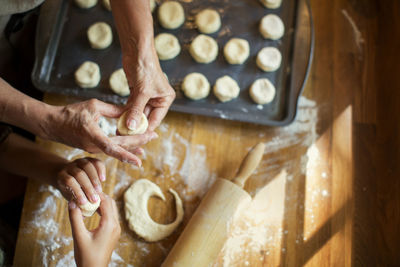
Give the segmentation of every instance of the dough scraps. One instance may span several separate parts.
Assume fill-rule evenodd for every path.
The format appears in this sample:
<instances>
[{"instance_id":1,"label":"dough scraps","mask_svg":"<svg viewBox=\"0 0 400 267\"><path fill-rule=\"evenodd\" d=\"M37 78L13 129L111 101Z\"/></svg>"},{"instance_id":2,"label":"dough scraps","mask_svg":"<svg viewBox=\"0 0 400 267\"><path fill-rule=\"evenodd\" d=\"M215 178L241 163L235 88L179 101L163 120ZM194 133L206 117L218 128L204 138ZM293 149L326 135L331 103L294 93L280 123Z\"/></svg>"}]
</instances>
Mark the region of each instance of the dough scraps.
<instances>
[{"instance_id":1,"label":"dough scraps","mask_svg":"<svg viewBox=\"0 0 400 267\"><path fill-rule=\"evenodd\" d=\"M148 201L151 196L155 196L165 201L165 197L160 188L152 182L146 179L139 179L131 185L124 195L125 209L125 216L128 222L129 228L141 237L147 241L152 242L158 241L167 237L174 231L181 222L184 214L182 201L177 193L173 189L169 189L175 198L176 212L177 215L175 221L169 224L159 224L153 221L149 214L147 209Z\"/></svg>"}]
</instances>

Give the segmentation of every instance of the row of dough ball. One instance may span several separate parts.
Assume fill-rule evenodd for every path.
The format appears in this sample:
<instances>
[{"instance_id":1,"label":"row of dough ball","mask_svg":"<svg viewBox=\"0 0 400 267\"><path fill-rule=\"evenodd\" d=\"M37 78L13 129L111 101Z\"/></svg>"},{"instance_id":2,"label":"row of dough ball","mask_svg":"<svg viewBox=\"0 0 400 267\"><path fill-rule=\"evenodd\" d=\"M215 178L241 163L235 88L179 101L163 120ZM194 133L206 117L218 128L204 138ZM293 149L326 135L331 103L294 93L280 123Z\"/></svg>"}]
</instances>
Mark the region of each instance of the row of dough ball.
<instances>
[{"instance_id":1,"label":"row of dough ball","mask_svg":"<svg viewBox=\"0 0 400 267\"><path fill-rule=\"evenodd\" d=\"M205 76L200 73L195 72L187 75L184 79L182 85L182 90L185 96L193 100L199 100L207 97L210 92L210 84ZM274 85L266 78L261 78L254 81L250 88L249 92L250 96L254 102L261 105L270 103L274 99L276 92ZM238 97L240 92L240 88L236 81L229 76L226 75L216 80L213 90L216 97L222 102L230 101Z\"/></svg>"},{"instance_id":2,"label":"row of dough ball","mask_svg":"<svg viewBox=\"0 0 400 267\"><path fill-rule=\"evenodd\" d=\"M75 4L79 7L83 9L88 9L93 7L97 4L98 0L75 0ZM102 2L104 7L108 10L111 11L111 9L110 0L103 0Z\"/></svg>"},{"instance_id":3,"label":"row of dough ball","mask_svg":"<svg viewBox=\"0 0 400 267\"><path fill-rule=\"evenodd\" d=\"M208 36L200 34L192 42L189 51L196 62L201 63L209 63L215 60L218 54L218 46L214 39ZM233 38L228 41L224 47L224 57L229 64L243 64L249 56L250 52L250 47L247 40L239 38ZM161 33L156 36L155 41L155 47L160 60L167 60L175 58L180 53L181 49L178 39L174 35L167 33ZM273 47L265 47L258 54L256 62L260 69L267 72L276 71L280 66L282 57L280 51Z\"/></svg>"},{"instance_id":4,"label":"row of dough ball","mask_svg":"<svg viewBox=\"0 0 400 267\"><path fill-rule=\"evenodd\" d=\"M100 69L97 63L90 61L86 61L75 71L75 75L74 73L76 83L82 88L92 88L96 87L99 83L101 78ZM109 85L113 92L121 96L126 96L130 94L129 86L124 70L121 68L112 73L109 79Z\"/></svg>"},{"instance_id":5,"label":"row of dough ball","mask_svg":"<svg viewBox=\"0 0 400 267\"><path fill-rule=\"evenodd\" d=\"M189 51L194 60L199 63L209 63L215 60L218 55L218 44L212 37L202 34L201 34L192 40ZM155 47L160 60L169 60L174 58L179 55L181 48L178 39L173 34L167 33L160 33L155 38ZM224 46L224 54L225 58L229 64L243 64L249 56L250 48L248 41L240 38L233 38ZM260 33L266 38L276 40L281 38L284 33L284 25L280 18L273 14L269 14L262 19L260 25ZM265 68L261 67L259 68L263 69Z\"/></svg>"}]
</instances>

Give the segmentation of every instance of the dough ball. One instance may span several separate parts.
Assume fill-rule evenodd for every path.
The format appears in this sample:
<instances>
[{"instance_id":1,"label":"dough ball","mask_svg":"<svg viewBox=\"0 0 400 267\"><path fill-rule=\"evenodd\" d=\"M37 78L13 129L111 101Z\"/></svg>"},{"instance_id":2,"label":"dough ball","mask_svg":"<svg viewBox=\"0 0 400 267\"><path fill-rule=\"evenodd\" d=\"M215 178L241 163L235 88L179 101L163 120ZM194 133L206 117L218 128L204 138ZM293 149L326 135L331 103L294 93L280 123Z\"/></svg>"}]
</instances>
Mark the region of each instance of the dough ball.
<instances>
[{"instance_id":1,"label":"dough ball","mask_svg":"<svg viewBox=\"0 0 400 267\"><path fill-rule=\"evenodd\" d=\"M90 8L96 5L97 4L97 0L75 0L76 5L81 8L86 9Z\"/></svg>"},{"instance_id":2,"label":"dough ball","mask_svg":"<svg viewBox=\"0 0 400 267\"><path fill-rule=\"evenodd\" d=\"M117 125L117 127L119 134L124 135L136 135L145 133L148 127L148 121L146 116L144 115L146 114L142 114L141 120L139 124L134 130L128 129L126 126L126 118L127 112L124 112L120 118L119 119Z\"/></svg>"},{"instance_id":3,"label":"dough ball","mask_svg":"<svg viewBox=\"0 0 400 267\"><path fill-rule=\"evenodd\" d=\"M273 47L265 47L259 51L256 61L257 66L262 70L266 72L271 72L275 71L280 67L282 58L280 51L277 48Z\"/></svg>"},{"instance_id":4,"label":"dough ball","mask_svg":"<svg viewBox=\"0 0 400 267\"><path fill-rule=\"evenodd\" d=\"M208 96L210 91L210 85L207 79L203 74L194 72L187 75L184 79L182 85L182 89L186 97L187 97L193 100L197 100L202 99Z\"/></svg>"},{"instance_id":5,"label":"dough ball","mask_svg":"<svg viewBox=\"0 0 400 267\"><path fill-rule=\"evenodd\" d=\"M200 34L191 43L189 51L194 60L199 63L209 63L215 60L218 54L218 44L213 38L206 35Z\"/></svg>"},{"instance_id":6,"label":"dough ball","mask_svg":"<svg viewBox=\"0 0 400 267\"><path fill-rule=\"evenodd\" d=\"M103 5L107 10L111 11L111 7L110 0L103 0Z\"/></svg>"},{"instance_id":7,"label":"dough ball","mask_svg":"<svg viewBox=\"0 0 400 267\"><path fill-rule=\"evenodd\" d=\"M151 12L154 12L155 6L156 8L156 4L155 0L150 0L150 6Z\"/></svg>"},{"instance_id":8,"label":"dough ball","mask_svg":"<svg viewBox=\"0 0 400 267\"><path fill-rule=\"evenodd\" d=\"M162 27L166 28L167 29L175 29L179 27L184 23L185 17L184 10L182 6L179 2L173 1L169 1L165 2L159 7L158 12L159 21Z\"/></svg>"},{"instance_id":9,"label":"dough ball","mask_svg":"<svg viewBox=\"0 0 400 267\"><path fill-rule=\"evenodd\" d=\"M229 64L242 64L246 61L249 56L250 52L250 47L248 41L244 39L236 38L231 38L226 44L224 48L224 54L225 58Z\"/></svg>"},{"instance_id":10,"label":"dough ball","mask_svg":"<svg viewBox=\"0 0 400 267\"><path fill-rule=\"evenodd\" d=\"M197 14L195 18L195 23L201 33L209 34L214 33L220 29L221 25L221 20L218 12L212 9L205 9Z\"/></svg>"},{"instance_id":11,"label":"dough ball","mask_svg":"<svg viewBox=\"0 0 400 267\"><path fill-rule=\"evenodd\" d=\"M285 28L283 23L279 16L272 14L270 14L263 17L260 24L260 29L259 29L262 36L266 39L278 40L279 39L284 35Z\"/></svg>"},{"instance_id":12,"label":"dough ball","mask_svg":"<svg viewBox=\"0 0 400 267\"><path fill-rule=\"evenodd\" d=\"M222 102L226 102L231 100L237 98L240 92L240 88L235 80L233 79L229 76L225 75L217 80L214 86L214 93L217 98Z\"/></svg>"},{"instance_id":13,"label":"dough ball","mask_svg":"<svg viewBox=\"0 0 400 267\"><path fill-rule=\"evenodd\" d=\"M106 23L104 22L98 22L90 26L87 32L88 39L92 48L97 49L104 49L111 45L113 39L111 27Z\"/></svg>"},{"instance_id":14,"label":"dough ball","mask_svg":"<svg viewBox=\"0 0 400 267\"><path fill-rule=\"evenodd\" d=\"M260 0L261 3L267 8L272 9L276 9L280 7L282 2L282 0Z\"/></svg>"},{"instance_id":15,"label":"dough ball","mask_svg":"<svg viewBox=\"0 0 400 267\"><path fill-rule=\"evenodd\" d=\"M250 96L254 102L261 105L270 103L274 98L276 93L276 90L273 84L266 78L260 78L262 79L258 79L254 82L253 83L250 88Z\"/></svg>"},{"instance_id":16,"label":"dough ball","mask_svg":"<svg viewBox=\"0 0 400 267\"><path fill-rule=\"evenodd\" d=\"M99 65L95 63L90 61L86 61L76 70L74 74L76 83L82 88L91 88L95 87L99 84L101 76L100 74L100 70Z\"/></svg>"},{"instance_id":17,"label":"dough ball","mask_svg":"<svg viewBox=\"0 0 400 267\"><path fill-rule=\"evenodd\" d=\"M82 214L83 216L88 217L92 216L96 211L100 205L101 200L99 198L95 203L91 203L90 201L87 202L83 205L79 205L80 210L81 208Z\"/></svg>"},{"instance_id":18,"label":"dough ball","mask_svg":"<svg viewBox=\"0 0 400 267\"><path fill-rule=\"evenodd\" d=\"M155 48L159 59L162 60L167 60L175 58L179 53L180 53L181 49L178 39L172 34L166 33L159 33L155 38Z\"/></svg>"},{"instance_id":19,"label":"dough ball","mask_svg":"<svg viewBox=\"0 0 400 267\"><path fill-rule=\"evenodd\" d=\"M130 93L130 91L127 78L126 77L124 70L121 68L112 73L109 80L109 85L113 92L121 96L128 96Z\"/></svg>"}]
</instances>

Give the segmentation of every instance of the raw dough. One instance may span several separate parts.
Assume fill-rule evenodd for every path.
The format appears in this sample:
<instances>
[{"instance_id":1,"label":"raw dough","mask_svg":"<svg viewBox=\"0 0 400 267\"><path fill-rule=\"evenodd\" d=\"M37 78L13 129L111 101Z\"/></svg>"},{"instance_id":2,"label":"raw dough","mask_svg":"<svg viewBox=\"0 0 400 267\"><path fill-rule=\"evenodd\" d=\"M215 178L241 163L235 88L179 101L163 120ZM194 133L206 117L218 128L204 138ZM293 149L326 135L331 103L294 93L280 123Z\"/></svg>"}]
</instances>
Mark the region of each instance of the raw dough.
<instances>
[{"instance_id":1,"label":"raw dough","mask_svg":"<svg viewBox=\"0 0 400 267\"><path fill-rule=\"evenodd\" d=\"M229 64L242 64L246 61L249 56L250 52L250 47L248 41L244 39L238 38L233 38L228 41L224 47L224 54L225 58Z\"/></svg>"},{"instance_id":2,"label":"raw dough","mask_svg":"<svg viewBox=\"0 0 400 267\"><path fill-rule=\"evenodd\" d=\"M92 7L96 5L97 4L97 0L75 0L75 2L80 8L87 9Z\"/></svg>"},{"instance_id":3,"label":"raw dough","mask_svg":"<svg viewBox=\"0 0 400 267\"><path fill-rule=\"evenodd\" d=\"M282 0L260 0L260 1L266 8L275 9L279 8L281 6Z\"/></svg>"},{"instance_id":4,"label":"raw dough","mask_svg":"<svg viewBox=\"0 0 400 267\"><path fill-rule=\"evenodd\" d=\"M165 2L159 7L158 12L159 21L162 27L166 28L167 29L175 29L179 27L184 23L185 17L184 10L182 6L179 2L173 1L169 1Z\"/></svg>"},{"instance_id":5,"label":"raw dough","mask_svg":"<svg viewBox=\"0 0 400 267\"><path fill-rule=\"evenodd\" d=\"M86 61L76 70L74 74L76 83L82 88L91 88L95 87L99 84L101 76L100 74L100 70L99 65L95 63L90 61Z\"/></svg>"},{"instance_id":6,"label":"raw dough","mask_svg":"<svg viewBox=\"0 0 400 267\"><path fill-rule=\"evenodd\" d=\"M210 91L210 85L207 79L203 74L194 72L187 75L184 79L182 85L182 90L186 96L187 97L193 100L198 100L204 98L208 96Z\"/></svg>"},{"instance_id":7,"label":"raw dough","mask_svg":"<svg viewBox=\"0 0 400 267\"><path fill-rule=\"evenodd\" d=\"M229 76L225 75L217 80L214 86L214 93L217 98L222 102L226 102L238 97L238 96L240 92L240 88L235 80L233 79Z\"/></svg>"},{"instance_id":8,"label":"raw dough","mask_svg":"<svg viewBox=\"0 0 400 267\"><path fill-rule=\"evenodd\" d=\"M159 33L155 38L155 48L158 56L160 60L167 60L175 58L175 57L180 53L181 49L178 39L172 34L166 33Z\"/></svg>"},{"instance_id":9,"label":"raw dough","mask_svg":"<svg viewBox=\"0 0 400 267\"><path fill-rule=\"evenodd\" d=\"M209 34L214 33L220 29L221 25L221 20L218 12L212 9L205 9L198 13L195 18L195 22L198 28L201 33Z\"/></svg>"},{"instance_id":10,"label":"raw dough","mask_svg":"<svg viewBox=\"0 0 400 267\"><path fill-rule=\"evenodd\" d=\"M189 51L193 58L193 59L199 63L209 63L215 60L218 54L218 44L213 38L203 34L199 34L191 43Z\"/></svg>"},{"instance_id":11,"label":"raw dough","mask_svg":"<svg viewBox=\"0 0 400 267\"><path fill-rule=\"evenodd\" d=\"M148 121L146 116L144 115L146 114L142 114L141 120L138 126L133 130L128 129L126 126L126 118L127 112L124 112L120 118L119 119L117 125L117 127L119 134L124 135L134 135L141 134L145 133L148 127Z\"/></svg>"},{"instance_id":12,"label":"raw dough","mask_svg":"<svg viewBox=\"0 0 400 267\"><path fill-rule=\"evenodd\" d=\"M111 11L111 7L110 0L103 0L103 5L107 10Z\"/></svg>"},{"instance_id":13,"label":"raw dough","mask_svg":"<svg viewBox=\"0 0 400 267\"><path fill-rule=\"evenodd\" d=\"M150 6L151 12L153 12L156 6L156 4L155 0L150 0Z\"/></svg>"},{"instance_id":14,"label":"raw dough","mask_svg":"<svg viewBox=\"0 0 400 267\"><path fill-rule=\"evenodd\" d=\"M174 222L165 225L154 222L148 213L147 207L149 198L152 196L156 196L165 201L165 197L161 190L157 185L150 181L145 179L139 179L131 185L124 195L125 209L125 216L128 222L129 228L147 241L152 242L158 241L163 239L170 235L177 227L181 223L184 214L182 202L177 193L172 189L168 189L175 198L176 212L177 216Z\"/></svg>"},{"instance_id":15,"label":"raw dough","mask_svg":"<svg viewBox=\"0 0 400 267\"><path fill-rule=\"evenodd\" d=\"M277 48L273 47L265 47L259 51L256 61L257 66L262 70L266 72L271 72L275 71L280 67L282 58L280 51Z\"/></svg>"},{"instance_id":16,"label":"raw dough","mask_svg":"<svg viewBox=\"0 0 400 267\"><path fill-rule=\"evenodd\" d=\"M276 92L276 90L273 84L266 78L260 78L262 79L257 79L251 86L250 91L250 95L254 102L261 105L269 103L274 99Z\"/></svg>"},{"instance_id":17,"label":"raw dough","mask_svg":"<svg viewBox=\"0 0 400 267\"><path fill-rule=\"evenodd\" d=\"M281 18L274 14L270 14L263 17L260 23L260 27L259 29L262 36L266 39L278 40L279 39L284 35L285 28Z\"/></svg>"},{"instance_id":18,"label":"raw dough","mask_svg":"<svg viewBox=\"0 0 400 267\"><path fill-rule=\"evenodd\" d=\"M90 26L87 32L88 39L92 48L97 49L104 49L111 45L113 39L111 27L106 23L104 22L98 22Z\"/></svg>"},{"instance_id":19,"label":"raw dough","mask_svg":"<svg viewBox=\"0 0 400 267\"><path fill-rule=\"evenodd\" d=\"M83 216L88 217L92 216L96 211L100 205L101 200L99 198L95 203L87 202L83 205L79 205L80 209L81 209L82 213Z\"/></svg>"},{"instance_id":20,"label":"raw dough","mask_svg":"<svg viewBox=\"0 0 400 267\"><path fill-rule=\"evenodd\" d=\"M127 78L126 77L124 70L121 68L112 73L109 79L109 85L113 92L121 96L128 96L130 93L130 91Z\"/></svg>"}]
</instances>

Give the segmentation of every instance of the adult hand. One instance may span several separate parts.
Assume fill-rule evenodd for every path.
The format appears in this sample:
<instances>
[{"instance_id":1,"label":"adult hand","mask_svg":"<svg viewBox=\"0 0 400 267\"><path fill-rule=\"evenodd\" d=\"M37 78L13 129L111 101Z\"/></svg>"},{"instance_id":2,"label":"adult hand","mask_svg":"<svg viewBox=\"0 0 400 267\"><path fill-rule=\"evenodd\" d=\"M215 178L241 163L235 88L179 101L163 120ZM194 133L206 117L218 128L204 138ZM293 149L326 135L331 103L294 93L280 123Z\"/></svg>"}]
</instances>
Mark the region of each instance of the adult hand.
<instances>
[{"instance_id":1,"label":"adult hand","mask_svg":"<svg viewBox=\"0 0 400 267\"><path fill-rule=\"evenodd\" d=\"M124 162L128 162L140 166L142 161L135 155L139 155L144 152L140 147L153 139L158 137L156 133L148 130L145 134L133 136L122 136L110 137L106 136L100 128L98 122L101 116L112 118L117 118L124 112L123 108L115 105L105 103L96 99L86 101L61 107L55 107L55 110L43 127L44 137L45 138L60 142L75 147L80 148L92 153L96 153L103 152Z\"/></svg>"},{"instance_id":2,"label":"adult hand","mask_svg":"<svg viewBox=\"0 0 400 267\"><path fill-rule=\"evenodd\" d=\"M118 211L114 200L107 196L108 195L101 194L100 214L101 218L99 225L96 229L89 231L86 229L81 211L76 205L75 202L69 202L69 215L74 243L74 250L75 260L78 267L87 266L106 267L111 259L112 252L116 245L120 236L121 230L118 217Z\"/></svg>"},{"instance_id":3,"label":"adult hand","mask_svg":"<svg viewBox=\"0 0 400 267\"><path fill-rule=\"evenodd\" d=\"M133 57L129 56L129 53L123 54L123 65L131 90L131 94L127 103L127 117L126 124L129 129L135 129L140 121L142 113L145 113L149 121L149 130L154 131L160 124L167 113L170 106L175 98L175 91L170 85L165 75L161 69L158 58L153 48L150 47L145 59L138 60Z\"/></svg>"},{"instance_id":4,"label":"adult hand","mask_svg":"<svg viewBox=\"0 0 400 267\"><path fill-rule=\"evenodd\" d=\"M141 114L145 113L149 121L149 130L152 131L159 125L166 114L175 97L175 92L169 83L160 66L158 57L155 50L154 43L153 21L149 1L137 0L120 0L118 1L111 1L112 11L121 46L123 66L131 89L131 93L126 108L128 111L126 125L129 129L135 129L139 124L141 118Z\"/></svg>"}]
</instances>

